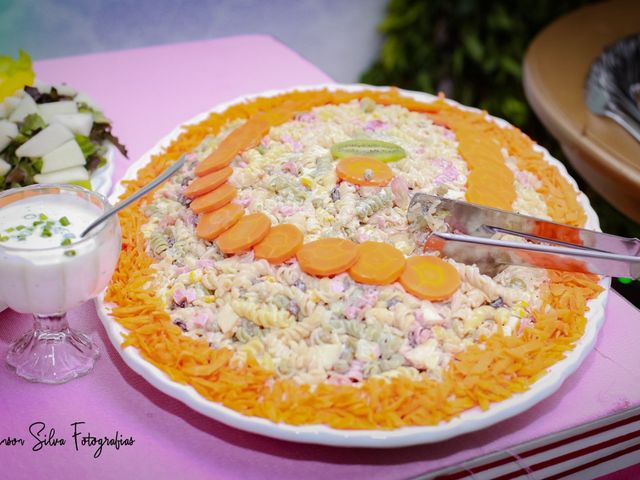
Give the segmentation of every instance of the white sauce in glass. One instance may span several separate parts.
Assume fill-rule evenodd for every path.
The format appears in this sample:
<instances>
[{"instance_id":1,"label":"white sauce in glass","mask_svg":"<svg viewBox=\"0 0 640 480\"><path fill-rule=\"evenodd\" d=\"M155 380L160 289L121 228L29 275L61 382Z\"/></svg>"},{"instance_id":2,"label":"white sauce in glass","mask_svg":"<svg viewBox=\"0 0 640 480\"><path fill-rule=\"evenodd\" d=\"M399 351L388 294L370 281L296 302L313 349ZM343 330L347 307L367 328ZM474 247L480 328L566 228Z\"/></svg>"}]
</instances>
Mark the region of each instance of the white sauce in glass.
<instances>
[{"instance_id":1,"label":"white sauce in glass","mask_svg":"<svg viewBox=\"0 0 640 480\"><path fill-rule=\"evenodd\" d=\"M41 249L61 246L68 239L67 244L71 244L79 240L82 232L87 226L101 214L101 210L95 205L81 198L71 195L44 194L26 198L12 203L0 210L0 244L7 247L18 248Z\"/></svg>"},{"instance_id":2,"label":"white sauce in glass","mask_svg":"<svg viewBox=\"0 0 640 480\"><path fill-rule=\"evenodd\" d=\"M106 286L113 272L120 250L120 229L115 216L80 242L80 232L102 213L101 208L87 200L70 193L50 194L46 193L27 197L0 207L0 298L0 304L5 303L16 312L46 314L61 313L73 308L98 295ZM46 224L51 235L42 235ZM46 215L46 220L40 220L40 214ZM66 217L67 221L60 222L61 217ZM45 222L34 226L33 222Z\"/></svg>"}]
</instances>

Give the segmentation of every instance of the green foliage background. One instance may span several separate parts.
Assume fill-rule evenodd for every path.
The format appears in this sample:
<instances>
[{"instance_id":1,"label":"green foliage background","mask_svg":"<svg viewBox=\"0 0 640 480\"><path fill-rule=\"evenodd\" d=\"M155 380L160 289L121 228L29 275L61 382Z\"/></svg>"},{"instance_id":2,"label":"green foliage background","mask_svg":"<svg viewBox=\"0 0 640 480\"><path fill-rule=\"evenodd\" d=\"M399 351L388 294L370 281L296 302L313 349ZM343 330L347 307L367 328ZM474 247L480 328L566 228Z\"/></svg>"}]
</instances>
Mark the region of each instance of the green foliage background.
<instances>
[{"instance_id":1,"label":"green foliage background","mask_svg":"<svg viewBox=\"0 0 640 480\"><path fill-rule=\"evenodd\" d=\"M377 85L394 85L404 88L432 93L442 91L449 97L468 105L479 107L518 126L530 136L549 149L554 156L564 162L590 199L600 217L603 230L623 235L640 236L640 226L620 214L582 181L564 158L558 144L539 122L527 103L522 86L522 64L526 49L537 33L557 17L589 2L584 0L525 0L510 2L495 0L389 0L385 17L379 28L384 37L379 57L361 79L365 83Z\"/></svg>"}]
</instances>

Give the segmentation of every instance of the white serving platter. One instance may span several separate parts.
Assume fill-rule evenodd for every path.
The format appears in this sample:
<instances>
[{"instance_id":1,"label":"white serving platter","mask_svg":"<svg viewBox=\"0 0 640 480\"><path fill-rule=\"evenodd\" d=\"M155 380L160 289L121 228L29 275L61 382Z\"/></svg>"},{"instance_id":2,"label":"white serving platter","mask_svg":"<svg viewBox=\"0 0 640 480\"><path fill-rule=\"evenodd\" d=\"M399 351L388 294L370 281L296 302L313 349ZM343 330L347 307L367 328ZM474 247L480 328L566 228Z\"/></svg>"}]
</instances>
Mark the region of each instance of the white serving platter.
<instances>
[{"instance_id":1,"label":"white serving platter","mask_svg":"<svg viewBox=\"0 0 640 480\"><path fill-rule=\"evenodd\" d=\"M598 333L604 321L604 310L610 286L610 278L603 278L600 283L605 290L588 304L589 310L584 334L564 359L549 368L548 373L537 381L524 393L516 394L501 402L491 404L489 410L472 409L449 421L433 426L404 427L393 430L341 430L322 425L294 426L282 423L275 423L264 418L247 416L204 398L191 387L174 382L163 372L142 358L137 349L130 347L122 348L123 336L128 332L109 315L109 310L102 296L96 300L97 311L111 341L128 366L161 391L181 401L196 411L232 427L274 438L296 442L345 447L363 447L382 448L399 447L437 442L488 427L523 412L554 393L562 384L580 365L595 345ZM213 112L221 112L232 105L258 97L273 96L295 90L315 90L324 88L354 91L378 88L364 85L323 84L297 87L288 90L268 91L240 97L215 107L185 122L159 141L155 146L129 167L122 180L133 180L141 168L179 136L183 126L200 122ZM599 221L586 196L580 192L577 197L587 216L586 228L599 230ZM536 146L537 150L543 153L545 160L556 167L578 192L578 187L561 163L552 157L546 149ZM436 97L425 93L400 90L401 94L426 102L433 101ZM122 183L118 181L110 198L110 202L115 203L124 190ZM499 125L507 125L506 121L492 117ZM456 106L470 110L474 109L449 101Z\"/></svg>"}]
</instances>

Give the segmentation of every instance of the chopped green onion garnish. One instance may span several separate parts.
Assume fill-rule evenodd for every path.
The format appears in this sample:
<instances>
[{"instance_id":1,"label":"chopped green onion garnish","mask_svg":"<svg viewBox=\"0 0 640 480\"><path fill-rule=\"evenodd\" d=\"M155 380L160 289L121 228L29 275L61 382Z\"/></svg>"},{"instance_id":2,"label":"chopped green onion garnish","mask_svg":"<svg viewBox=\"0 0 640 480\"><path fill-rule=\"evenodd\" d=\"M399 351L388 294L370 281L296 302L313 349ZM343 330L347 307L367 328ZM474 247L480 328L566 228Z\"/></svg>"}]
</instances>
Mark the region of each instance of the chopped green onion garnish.
<instances>
[{"instance_id":1,"label":"chopped green onion garnish","mask_svg":"<svg viewBox=\"0 0 640 480\"><path fill-rule=\"evenodd\" d=\"M26 240L26 236L24 235L18 235L17 238L19 241L24 241Z\"/></svg>"},{"instance_id":2,"label":"chopped green onion garnish","mask_svg":"<svg viewBox=\"0 0 640 480\"><path fill-rule=\"evenodd\" d=\"M5 229L5 232L9 232L9 233L14 231L14 228L12 227Z\"/></svg>"},{"instance_id":3,"label":"chopped green onion garnish","mask_svg":"<svg viewBox=\"0 0 640 480\"><path fill-rule=\"evenodd\" d=\"M8 241L9 239L9 237L7 236L0 236L0 242Z\"/></svg>"},{"instance_id":4,"label":"chopped green onion garnish","mask_svg":"<svg viewBox=\"0 0 640 480\"><path fill-rule=\"evenodd\" d=\"M14 228L18 231L20 231L26 228L24 225L20 225Z\"/></svg>"},{"instance_id":5,"label":"chopped green onion garnish","mask_svg":"<svg viewBox=\"0 0 640 480\"><path fill-rule=\"evenodd\" d=\"M66 246L71 244L71 239L69 238L65 238L61 243L61 245Z\"/></svg>"},{"instance_id":6,"label":"chopped green onion garnish","mask_svg":"<svg viewBox=\"0 0 640 480\"><path fill-rule=\"evenodd\" d=\"M44 223L43 221L34 221L32 225L33 226L35 227Z\"/></svg>"},{"instance_id":7,"label":"chopped green onion garnish","mask_svg":"<svg viewBox=\"0 0 640 480\"><path fill-rule=\"evenodd\" d=\"M39 219L44 221L48 219L48 216L42 213L40 214L39 215Z\"/></svg>"},{"instance_id":8,"label":"chopped green onion garnish","mask_svg":"<svg viewBox=\"0 0 640 480\"><path fill-rule=\"evenodd\" d=\"M76 251L72 249L73 250L68 250L64 252L64 255L67 256L72 257L76 255Z\"/></svg>"},{"instance_id":9,"label":"chopped green onion garnish","mask_svg":"<svg viewBox=\"0 0 640 480\"><path fill-rule=\"evenodd\" d=\"M66 216L63 216L63 217L59 219L59 223L64 226L66 226L70 225L70 222Z\"/></svg>"},{"instance_id":10,"label":"chopped green onion garnish","mask_svg":"<svg viewBox=\"0 0 640 480\"><path fill-rule=\"evenodd\" d=\"M51 231L45 228L44 228L41 235L43 237L51 237L52 235Z\"/></svg>"}]
</instances>

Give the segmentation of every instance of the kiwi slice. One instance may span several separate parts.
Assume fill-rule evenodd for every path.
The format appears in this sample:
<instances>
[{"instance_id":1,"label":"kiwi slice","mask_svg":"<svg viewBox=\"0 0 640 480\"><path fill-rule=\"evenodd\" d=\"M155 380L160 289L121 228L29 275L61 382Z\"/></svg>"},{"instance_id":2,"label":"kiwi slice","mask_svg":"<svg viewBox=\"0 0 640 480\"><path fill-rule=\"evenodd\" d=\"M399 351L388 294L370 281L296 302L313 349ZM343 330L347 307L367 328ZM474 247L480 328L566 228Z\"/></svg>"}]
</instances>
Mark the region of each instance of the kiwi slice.
<instances>
[{"instance_id":1,"label":"kiwi slice","mask_svg":"<svg viewBox=\"0 0 640 480\"><path fill-rule=\"evenodd\" d=\"M76 180L78 181L73 181L68 183L82 187L88 190L93 190L93 188L90 180Z\"/></svg>"},{"instance_id":2,"label":"kiwi slice","mask_svg":"<svg viewBox=\"0 0 640 480\"><path fill-rule=\"evenodd\" d=\"M361 156L373 158L380 160L386 163L397 161L405 157L406 153L404 149L398 145L388 142L372 139L355 139L339 143L332 146L331 151L332 156L336 159L353 156Z\"/></svg>"}]
</instances>

